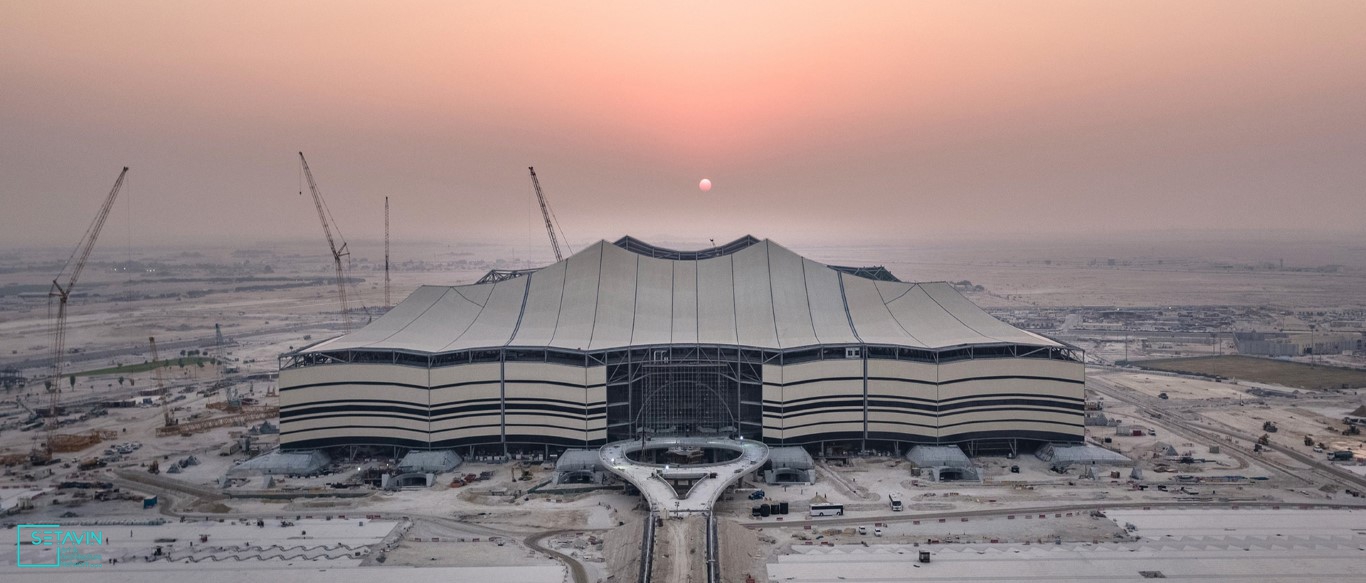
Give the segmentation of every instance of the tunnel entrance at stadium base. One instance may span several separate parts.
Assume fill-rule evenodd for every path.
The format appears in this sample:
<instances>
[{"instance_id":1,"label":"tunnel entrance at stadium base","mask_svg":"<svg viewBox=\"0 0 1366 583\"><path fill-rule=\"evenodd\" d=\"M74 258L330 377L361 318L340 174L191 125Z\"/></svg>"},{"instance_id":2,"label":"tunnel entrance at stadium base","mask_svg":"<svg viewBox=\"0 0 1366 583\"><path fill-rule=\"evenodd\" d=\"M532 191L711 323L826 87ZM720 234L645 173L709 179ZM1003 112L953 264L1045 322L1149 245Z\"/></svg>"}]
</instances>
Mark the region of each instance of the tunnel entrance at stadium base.
<instances>
[{"instance_id":1,"label":"tunnel entrance at stadium base","mask_svg":"<svg viewBox=\"0 0 1366 583\"><path fill-rule=\"evenodd\" d=\"M562 474L559 478L558 484L596 484L596 476L594 472L590 471L573 471Z\"/></svg>"},{"instance_id":2,"label":"tunnel entrance at stadium base","mask_svg":"<svg viewBox=\"0 0 1366 583\"><path fill-rule=\"evenodd\" d=\"M672 347L633 352L625 361L609 362L607 385L608 441L614 441L647 437L719 437L760 439L762 430L762 354L755 351L709 347ZM644 357L640 362L634 361L637 356Z\"/></svg>"},{"instance_id":3,"label":"tunnel entrance at stadium base","mask_svg":"<svg viewBox=\"0 0 1366 583\"><path fill-rule=\"evenodd\" d=\"M766 483L773 484L809 484L810 476L807 471L792 469L779 469L773 471L772 478Z\"/></svg>"}]
</instances>

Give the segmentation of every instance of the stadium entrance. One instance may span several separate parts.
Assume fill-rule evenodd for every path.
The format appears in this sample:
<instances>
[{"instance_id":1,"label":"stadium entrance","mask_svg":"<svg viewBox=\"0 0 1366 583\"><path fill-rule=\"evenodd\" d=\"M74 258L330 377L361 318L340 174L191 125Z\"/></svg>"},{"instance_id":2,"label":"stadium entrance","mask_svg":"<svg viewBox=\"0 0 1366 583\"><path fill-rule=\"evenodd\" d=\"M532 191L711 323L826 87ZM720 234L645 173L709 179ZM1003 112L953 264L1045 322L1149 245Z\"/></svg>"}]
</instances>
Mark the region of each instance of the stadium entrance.
<instances>
[{"instance_id":1,"label":"stadium entrance","mask_svg":"<svg viewBox=\"0 0 1366 583\"><path fill-rule=\"evenodd\" d=\"M694 348L690 349L656 350L646 362L609 365L608 400L608 441L648 436L732 436L759 437L762 423L760 364L744 362L736 350Z\"/></svg>"}]
</instances>

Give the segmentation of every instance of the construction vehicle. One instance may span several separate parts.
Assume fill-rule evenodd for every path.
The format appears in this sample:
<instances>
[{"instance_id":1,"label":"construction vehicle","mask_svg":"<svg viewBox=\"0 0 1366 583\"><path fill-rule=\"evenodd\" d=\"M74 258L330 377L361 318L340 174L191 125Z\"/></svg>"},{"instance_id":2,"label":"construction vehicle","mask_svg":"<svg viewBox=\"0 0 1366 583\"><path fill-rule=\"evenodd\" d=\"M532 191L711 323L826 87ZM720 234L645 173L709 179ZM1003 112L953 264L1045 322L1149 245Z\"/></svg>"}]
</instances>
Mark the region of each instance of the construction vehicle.
<instances>
[{"instance_id":1,"label":"construction vehicle","mask_svg":"<svg viewBox=\"0 0 1366 583\"><path fill-rule=\"evenodd\" d=\"M155 380L157 391L161 396L161 403L164 420L164 427L171 427L176 425L176 420L172 416L169 406L170 400L170 394L165 385L163 368L164 364L160 363L159 354L154 337L149 337L150 349Z\"/></svg>"},{"instance_id":2,"label":"construction vehicle","mask_svg":"<svg viewBox=\"0 0 1366 583\"><path fill-rule=\"evenodd\" d=\"M568 244L567 237L563 237L563 231L549 206L533 167L529 167L530 175L554 255L557 262L563 260L559 239L556 234L556 229L559 228L560 236L565 239L565 247L571 255L573 251Z\"/></svg>"},{"instance_id":3,"label":"construction vehicle","mask_svg":"<svg viewBox=\"0 0 1366 583\"><path fill-rule=\"evenodd\" d=\"M346 276L343 258L349 256L349 251L346 242L340 233L340 229L336 229L338 235L334 238L333 232L336 221L332 219L305 158L303 153L299 152L300 159L318 216L324 232L334 262L338 301L342 316L343 333L348 334L351 330L351 320L346 289ZM337 243L338 239L342 240L339 247Z\"/></svg>"},{"instance_id":4,"label":"construction vehicle","mask_svg":"<svg viewBox=\"0 0 1366 583\"><path fill-rule=\"evenodd\" d=\"M66 356L65 338L69 301L124 182L129 168L123 167L112 188L106 197L97 214L61 271L53 280L49 298L49 308L54 297L57 303L54 331L51 371L47 383L50 399L48 410L46 447L48 460L53 449L53 442L58 422L58 412L63 374L63 367ZM59 283L63 274L67 274L66 285Z\"/></svg>"}]
</instances>

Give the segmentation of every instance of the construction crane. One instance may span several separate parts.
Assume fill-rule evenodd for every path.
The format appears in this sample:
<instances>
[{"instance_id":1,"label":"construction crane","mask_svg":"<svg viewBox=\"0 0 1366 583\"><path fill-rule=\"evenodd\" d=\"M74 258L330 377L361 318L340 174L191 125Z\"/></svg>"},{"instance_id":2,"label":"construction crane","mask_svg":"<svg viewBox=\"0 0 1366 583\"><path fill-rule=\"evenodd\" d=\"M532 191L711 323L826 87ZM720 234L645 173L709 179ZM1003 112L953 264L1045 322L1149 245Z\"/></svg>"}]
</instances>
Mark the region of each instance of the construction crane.
<instances>
[{"instance_id":1,"label":"construction crane","mask_svg":"<svg viewBox=\"0 0 1366 583\"><path fill-rule=\"evenodd\" d=\"M390 270L389 259L390 255L389 216L389 197L386 196L384 210L384 226L385 230L384 247L384 303L386 309L392 306L390 292Z\"/></svg>"},{"instance_id":2,"label":"construction crane","mask_svg":"<svg viewBox=\"0 0 1366 583\"><path fill-rule=\"evenodd\" d=\"M299 152L302 167L324 232L334 261L338 300L342 314L343 334L351 332L351 321L346 291L346 284L343 257L349 256L347 244L338 231L337 238L333 236L334 221L330 219L330 212L327 208L303 153ZM336 239L341 239L340 247L336 244Z\"/></svg>"},{"instance_id":3,"label":"construction crane","mask_svg":"<svg viewBox=\"0 0 1366 583\"><path fill-rule=\"evenodd\" d=\"M215 388L222 388L225 395L225 408L230 411L240 410L240 398L237 394L234 382L225 379L225 364L224 347L226 340L221 331L221 324L215 323L215 369L216 373Z\"/></svg>"},{"instance_id":4,"label":"construction crane","mask_svg":"<svg viewBox=\"0 0 1366 583\"><path fill-rule=\"evenodd\" d=\"M567 239L564 235L563 231L549 206L533 167L529 167L530 176L532 181L553 251L557 262L563 259L559 241L556 234L556 228L560 230L560 238L565 238L565 247L571 255L574 251L569 246Z\"/></svg>"},{"instance_id":5,"label":"construction crane","mask_svg":"<svg viewBox=\"0 0 1366 583\"><path fill-rule=\"evenodd\" d=\"M163 365L160 361L159 354L154 337L149 337L149 341L155 380L158 391L161 395L161 403L165 427L173 427L175 423L171 415L169 406L170 398L169 392L165 385L164 378Z\"/></svg>"},{"instance_id":6,"label":"construction crane","mask_svg":"<svg viewBox=\"0 0 1366 583\"><path fill-rule=\"evenodd\" d=\"M53 439L57 425L57 417L65 356L65 339L69 300L91 254L92 250L126 178L129 168L124 166L97 214L61 271L53 280L49 296L49 308L54 297L58 303L54 325L54 334L51 370L47 388L50 395L46 428L46 444L49 453L53 448ZM62 274L67 274L66 285L61 285Z\"/></svg>"}]
</instances>

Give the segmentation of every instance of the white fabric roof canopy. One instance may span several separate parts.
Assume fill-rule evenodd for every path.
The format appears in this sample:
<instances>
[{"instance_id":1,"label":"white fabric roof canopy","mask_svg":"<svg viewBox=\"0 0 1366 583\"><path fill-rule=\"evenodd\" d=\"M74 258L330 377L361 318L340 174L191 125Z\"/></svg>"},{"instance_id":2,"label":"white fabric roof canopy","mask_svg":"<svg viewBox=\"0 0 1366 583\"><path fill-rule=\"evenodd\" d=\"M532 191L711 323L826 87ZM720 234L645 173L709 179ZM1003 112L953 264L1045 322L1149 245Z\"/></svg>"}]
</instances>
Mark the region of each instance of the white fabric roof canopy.
<instances>
[{"instance_id":1,"label":"white fabric roof canopy","mask_svg":"<svg viewBox=\"0 0 1366 583\"><path fill-rule=\"evenodd\" d=\"M499 282L458 286L423 286L375 322L354 333L316 345L305 352L357 349L402 350L431 353L509 346L596 350L667 344L717 344L783 349L834 344L883 344L921 348L1007 343L1056 347L1061 344L997 320L966 299L949 284L876 281L840 272L766 240L726 255L698 260L653 258L601 241L566 259L524 276Z\"/></svg>"}]
</instances>

